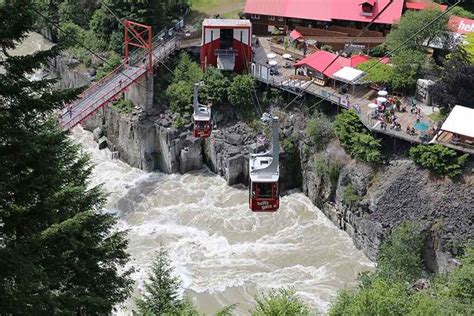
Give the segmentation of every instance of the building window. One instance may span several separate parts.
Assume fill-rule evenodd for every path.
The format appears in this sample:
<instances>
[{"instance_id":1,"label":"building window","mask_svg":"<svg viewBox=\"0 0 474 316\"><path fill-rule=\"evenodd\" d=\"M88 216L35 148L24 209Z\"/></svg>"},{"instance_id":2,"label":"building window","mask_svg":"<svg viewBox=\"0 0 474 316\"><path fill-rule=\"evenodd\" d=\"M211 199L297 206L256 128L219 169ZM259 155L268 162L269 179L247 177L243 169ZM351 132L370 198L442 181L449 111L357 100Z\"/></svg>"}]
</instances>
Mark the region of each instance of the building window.
<instances>
[{"instance_id":1,"label":"building window","mask_svg":"<svg viewBox=\"0 0 474 316\"><path fill-rule=\"evenodd\" d=\"M268 20L273 21L275 20L275 16L268 16Z\"/></svg>"},{"instance_id":2,"label":"building window","mask_svg":"<svg viewBox=\"0 0 474 316\"><path fill-rule=\"evenodd\" d=\"M364 16L372 16L374 8L372 3L368 1L361 4L361 15Z\"/></svg>"},{"instance_id":3,"label":"building window","mask_svg":"<svg viewBox=\"0 0 474 316\"><path fill-rule=\"evenodd\" d=\"M284 17L278 17L278 21L283 22L284 21Z\"/></svg>"},{"instance_id":4,"label":"building window","mask_svg":"<svg viewBox=\"0 0 474 316\"><path fill-rule=\"evenodd\" d=\"M251 18L254 19L260 19L260 15L256 14L251 14Z\"/></svg>"}]
</instances>

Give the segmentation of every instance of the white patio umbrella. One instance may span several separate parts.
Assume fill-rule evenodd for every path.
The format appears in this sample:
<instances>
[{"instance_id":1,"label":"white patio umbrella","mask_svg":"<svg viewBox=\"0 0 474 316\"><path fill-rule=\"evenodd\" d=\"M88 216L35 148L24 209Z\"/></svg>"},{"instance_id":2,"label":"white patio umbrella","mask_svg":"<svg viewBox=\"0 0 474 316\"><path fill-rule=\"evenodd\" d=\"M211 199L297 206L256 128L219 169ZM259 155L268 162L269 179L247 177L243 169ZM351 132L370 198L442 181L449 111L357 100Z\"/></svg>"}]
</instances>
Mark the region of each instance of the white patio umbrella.
<instances>
[{"instance_id":1,"label":"white patio umbrella","mask_svg":"<svg viewBox=\"0 0 474 316\"><path fill-rule=\"evenodd\" d=\"M387 99L384 97L378 97L377 99L377 103L379 104L383 104L387 102Z\"/></svg>"},{"instance_id":2,"label":"white patio umbrella","mask_svg":"<svg viewBox=\"0 0 474 316\"><path fill-rule=\"evenodd\" d=\"M286 59L290 59L291 58L291 54L284 54L283 53L282 58Z\"/></svg>"},{"instance_id":3,"label":"white patio umbrella","mask_svg":"<svg viewBox=\"0 0 474 316\"><path fill-rule=\"evenodd\" d=\"M270 60L269 63L270 66L274 66L278 64L279 63L275 60Z\"/></svg>"},{"instance_id":4,"label":"white patio umbrella","mask_svg":"<svg viewBox=\"0 0 474 316\"><path fill-rule=\"evenodd\" d=\"M269 53L268 55L267 53L267 58L270 59L276 58L276 54L274 53Z\"/></svg>"},{"instance_id":5,"label":"white patio umbrella","mask_svg":"<svg viewBox=\"0 0 474 316\"><path fill-rule=\"evenodd\" d=\"M381 97L386 97L388 94L388 92L383 90L379 91L378 92L378 96Z\"/></svg>"},{"instance_id":6,"label":"white patio umbrella","mask_svg":"<svg viewBox=\"0 0 474 316\"><path fill-rule=\"evenodd\" d=\"M378 108L378 105L374 103L369 103L368 106L370 109L374 109Z\"/></svg>"}]
</instances>

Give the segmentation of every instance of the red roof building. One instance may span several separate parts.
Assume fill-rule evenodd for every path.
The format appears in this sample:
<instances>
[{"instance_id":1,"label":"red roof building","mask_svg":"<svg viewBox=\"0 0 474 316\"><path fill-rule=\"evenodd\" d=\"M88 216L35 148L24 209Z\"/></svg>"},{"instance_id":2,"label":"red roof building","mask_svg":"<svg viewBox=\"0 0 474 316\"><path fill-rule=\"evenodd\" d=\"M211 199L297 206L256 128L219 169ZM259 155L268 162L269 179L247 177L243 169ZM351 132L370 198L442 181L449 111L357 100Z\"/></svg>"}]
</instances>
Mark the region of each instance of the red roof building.
<instances>
[{"instance_id":1,"label":"red roof building","mask_svg":"<svg viewBox=\"0 0 474 316\"><path fill-rule=\"evenodd\" d=\"M368 61L370 57L363 55L356 55L349 58L339 57L334 63L333 61L338 55L325 51L321 50L312 54L298 62L294 66L295 68L304 67L308 67L318 72L323 74L328 77L332 77L334 73L340 70L344 67L355 67L361 63Z\"/></svg>"},{"instance_id":2,"label":"red roof building","mask_svg":"<svg viewBox=\"0 0 474 316\"><path fill-rule=\"evenodd\" d=\"M291 31L289 35L292 40L297 40L305 37L298 31L296 30L292 30L294 31Z\"/></svg>"},{"instance_id":3,"label":"red roof building","mask_svg":"<svg viewBox=\"0 0 474 316\"><path fill-rule=\"evenodd\" d=\"M247 0L245 7L244 12L255 16L260 15L298 19L304 19L318 21L327 21L340 20L362 22L370 22L391 0L310 0ZM401 17L404 4L404 0L394 0L392 3L375 22L381 24L393 24Z\"/></svg>"}]
</instances>

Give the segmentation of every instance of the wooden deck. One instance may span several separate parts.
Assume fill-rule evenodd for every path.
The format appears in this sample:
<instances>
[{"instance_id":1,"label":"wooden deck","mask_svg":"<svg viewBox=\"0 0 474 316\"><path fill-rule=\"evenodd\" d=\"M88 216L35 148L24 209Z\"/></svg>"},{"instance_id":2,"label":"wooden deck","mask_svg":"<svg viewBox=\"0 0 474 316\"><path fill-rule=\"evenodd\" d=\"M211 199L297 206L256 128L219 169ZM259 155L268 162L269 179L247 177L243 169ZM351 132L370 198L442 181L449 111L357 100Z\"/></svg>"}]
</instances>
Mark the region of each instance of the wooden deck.
<instances>
[{"instance_id":1,"label":"wooden deck","mask_svg":"<svg viewBox=\"0 0 474 316\"><path fill-rule=\"evenodd\" d=\"M432 143L437 143L456 150L461 151L474 155L474 145L472 144L465 143L461 142L455 143L452 142L453 134L448 132L442 131L437 134L436 139L433 139Z\"/></svg>"},{"instance_id":2,"label":"wooden deck","mask_svg":"<svg viewBox=\"0 0 474 316\"><path fill-rule=\"evenodd\" d=\"M382 129L380 121L369 118L373 109L368 108L368 104L374 101L377 96L375 91L367 87L358 86L352 94L352 88L348 88L351 93L343 94L328 86L320 86L312 82L291 79L295 73L294 68L285 68L282 66L289 62L285 60L278 54L275 59L278 63L279 75L270 75L270 67L267 63L267 53L271 53L271 44L268 38L260 38L260 44L255 51L254 62L252 65L252 73L256 79L262 82L289 92L299 95L307 93L347 109L354 109L358 114L361 121L369 130L401 139L414 143L428 143L433 137L429 136L424 132L416 131L415 135L408 134L406 131L407 127L412 127L416 124L417 116L409 111L411 107L410 100L405 98L401 100L402 104L401 108L405 107L409 112L396 112L397 122L401 124L401 130L397 130L391 129L389 123L386 129ZM428 131L435 127L435 123L425 114L422 113L420 121L428 125Z\"/></svg>"}]
</instances>

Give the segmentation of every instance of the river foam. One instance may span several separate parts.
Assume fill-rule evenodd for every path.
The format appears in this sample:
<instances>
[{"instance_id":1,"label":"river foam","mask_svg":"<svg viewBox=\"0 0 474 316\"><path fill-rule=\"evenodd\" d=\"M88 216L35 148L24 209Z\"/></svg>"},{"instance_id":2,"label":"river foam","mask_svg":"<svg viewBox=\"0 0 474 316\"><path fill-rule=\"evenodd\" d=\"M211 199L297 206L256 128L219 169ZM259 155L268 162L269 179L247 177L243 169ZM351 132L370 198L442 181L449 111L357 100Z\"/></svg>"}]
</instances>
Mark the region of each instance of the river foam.
<instances>
[{"instance_id":1,"label":"river foam","mask_svg":"<svg viewBox=\"0 0 474 316\"><path fill-rule=\"evenodd\" d=\"M129 229L129 249L132 259L131 264L138 269L133 276L139 290L146 278L147 269L156 251L163 245L168 251L176 273L182 281L182 289L202 312L210 314L228 304L239 303L235 314L246 315L252 306L254 295L276 288L291 287L313 308L324 313L339 289L354 285L357 273L370 269L374 266L360 251L356 250L348 236L333 225L302 193L296 192L282 197L280 210L273 214L254 214L248 208L247 189L243 186L228 187L224 180L205 169L183 175L167 175L160 173L147 173L133 168L118 160L111 160L111 153L107 150L99 151L90 134L77 127L73 132L73 139L82 145L96 166L91 181L91 185L102 184L105 191L109 194L106 210L117 214L119 218L118 229ZM130 299L119 314L130 314L134 302Z\"/></svg>"}]
</instances>

